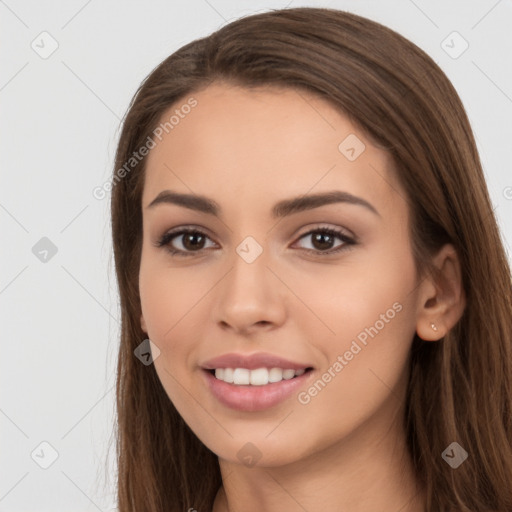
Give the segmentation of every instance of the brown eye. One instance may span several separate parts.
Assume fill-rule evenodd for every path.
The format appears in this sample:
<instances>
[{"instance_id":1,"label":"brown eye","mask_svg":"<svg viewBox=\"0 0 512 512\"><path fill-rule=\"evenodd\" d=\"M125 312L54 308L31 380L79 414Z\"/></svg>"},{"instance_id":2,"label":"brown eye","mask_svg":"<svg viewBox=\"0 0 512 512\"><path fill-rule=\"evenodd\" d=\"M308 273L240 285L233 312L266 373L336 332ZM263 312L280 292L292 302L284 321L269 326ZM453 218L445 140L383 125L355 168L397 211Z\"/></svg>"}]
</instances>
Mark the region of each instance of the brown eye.
<instances>
[{"instance_id":1,"label":"brown eye","mask_svg":"<svg viewBox=\"0 0 512 512\"><path fill-rule=\"evenodd\" d=\"M205 242L210 238L198 229L183 229L169 232L163 235L157 245L159 247L165 246L168 251L175 255L182 256L186 256L197 251L197 254L205 248Z\"/></svg>"},{"instance_id":2,"label":"brown eye","mask_svg":"<svg viewBox=\"0 0 512 512\"><path fill-rule=\"evenodd\" d=\"M202 249L204 245L205 238L202 234L198 233L186 233L182 235L182 244L187 250Z\"/></svg>"},{"instance_id":3,"label":"brown eye","mask_svg":"<svg viewBox=\"0 0 512 512\"><path fill-rule=\"evenodd\" d=\"M336 253L347 248L348 246L355 245L355 240L344 233L344 232L329 228L318 228L308 232L300 237L301 240L310 236L312 248L306 248L307 251L322 255L322 253L329 254ZM333 248L336 238L342 242Z\"/></svg>"},{"instance_id":4,"label":"brown eye","mask_svg":"<svg viewBox=\"0 0 512 512\"><path fill-rule=\"evenodd\" d=\"M322 250L328 250L332 248L331 245L335 242L335 237L330 234L318 232L312 235L312 243L317 249Z\"/></svg>"}]
</instances>

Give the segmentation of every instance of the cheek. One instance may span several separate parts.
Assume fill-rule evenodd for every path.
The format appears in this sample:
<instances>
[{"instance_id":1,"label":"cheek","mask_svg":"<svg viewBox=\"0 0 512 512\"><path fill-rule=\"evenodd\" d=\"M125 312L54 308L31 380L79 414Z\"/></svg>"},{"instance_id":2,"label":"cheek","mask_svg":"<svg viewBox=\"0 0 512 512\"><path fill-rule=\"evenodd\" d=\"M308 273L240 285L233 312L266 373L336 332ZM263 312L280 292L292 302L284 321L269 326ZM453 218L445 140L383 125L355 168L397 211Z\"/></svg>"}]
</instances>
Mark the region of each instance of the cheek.
<instances>
[{"instance_id":1,"label":"cheek","mask_svg":"<svg viewBox=\"0 0 512 512\"><path fill-rule=\"evenodd\" d=\"M209 289L208 285L190 281L190 273L160 266L154 261L142 257L139 279L139 285L142 313L144 317L149 338L160 349L160 355L154 361L155 370L169 398L182 416L193 423L196 415L200 416L201 412L192 407L188 395L184 390L191 389L191 381L194 377L191 373L194 348L198 343L193 339L196 335L198 341L201 334L197 330L197 318L194 323L193 308Z\"/></svg>"},{"instance_id":2,"label":"cheek","mask_svg":"<svg viewBox=\"0 0 512 512\"><path fill-rule=\"evenodd\" d=\"M165 343L173 339L175 333L187 323L187 316L207 292L210 287L203 281L191 280L190 271L167 267L154 259L142 257L139 279L139 287L142 313L148 329L148 333L152 339Z\"/></svg>"},{"instance_id":3,"label":"cheek","mask_svg":"<svg viewBox=\"0 0 512 512\"><path fill-rule=\"evenodd\" d=\"M414 323L414 307L415 267L412 257L404 248L402 252L394 250L388 244L377 251L357 251L347 257L346 261L337 265L318 266L313 269L304 269L300 276L294 275L287 276L289 282L293 282L293 292L302 299L308 310L296 301L296 313L303 310L304 314L298 315L291 311L295 321L300 323L301 330L310 336L314 332L324 340L321 344L315 343L315 337L310 341L325 348L328 354L349 349L350 341L358 337L363 342L371 336L368 329L375 335L378 330L378 338L393 340L402 332L408 336Z\"/></svg>"},{"instance_id":4,"label":"cheek","mask_svg":"<svg viewBox=\"0 0 512 512\"><path fill-rule=\"evenodd\" d=\"M178 409L190 408L189 398L184 389L191 389L191 384L197 381L197 352L207 336L205 332L207 325L205 315L211 310L204 305L218 278L210 273L183 267L171 267L163 262L159 255L147 257L143 253L139 277L139 287L142 313L145 321L149 338L160 349L160 355L154 362L157 373L167 393Z\"/></svg>"},{"instance_id":5,"label":"cheek","mask_svg":"<svg viewBox=\"0 0 512 512\"><path fill-rule=\"evenodd\" d=\"M189 357L187 347L191 347L192 343L183 343L184 339L190 341L190 333L194 332L192 326L188 323L189 313L198 299L196 283L187 283L182 273L176 270L162 267L149 260L142 258L139 279L139 284L141 307L147 330L147 335L160 351L160 355L154 361L156 371L167 393L173 402L179 394L179 387L178 382L182 382L186 377L185 364ZM185 328L188 332L188 337L182 336Z\"/></svg>"},{"instance_id":6,"label":"cheek","mask_svg":"<svg viewBox=\"0 0 512 512\"><path fill-rule=\"evenodd\" d=\"M322 330L314 342L325 364L318 372L318 378L296 398L304 409L304 417L312 432L316 428L321 429L334 439L344 432L348 433L356 424L360 424L386 403L396 407L400 393L405 390L404 376L408 369L408 358L415 331L415 298L414 291L415 270L412 258L407 255L385 256L384 252L369 266L361 257L359 268L351 267L351 272L340 271L336 279L320 279L321 286L313 288L311 282L304 284L310 291L308 305L316 311L332 332ZM301 327L305 332L313 333L311 316Z\"/></svg>"},{"instance_id":7,"label":"cheek","mask_svg":"<svg viewBox=\"0 0 512 512\"><path fill-rule=\"evenodd\" d=\"M366 309L362 311L355 306L343 319L341 314L335 328L338 336L324 336L318 340L319 348L323 353L325 365L318 369L316 377L296 395L294 410L295 424L283 424L280 439L297 437L296 424L301 423L305 433L317 433L315 444L302 446L306 454L311 450L322 450L365 425L373 425L377 432L388 427L396 411L402 405L407 382L408 362L411 342L414 334L412 303L408 300L389 308L387 301L366 304ZM381 440L379 434L368 439ZM384 314L385 321L380 318L380 314Z\"/></svg>"}]
</instances>

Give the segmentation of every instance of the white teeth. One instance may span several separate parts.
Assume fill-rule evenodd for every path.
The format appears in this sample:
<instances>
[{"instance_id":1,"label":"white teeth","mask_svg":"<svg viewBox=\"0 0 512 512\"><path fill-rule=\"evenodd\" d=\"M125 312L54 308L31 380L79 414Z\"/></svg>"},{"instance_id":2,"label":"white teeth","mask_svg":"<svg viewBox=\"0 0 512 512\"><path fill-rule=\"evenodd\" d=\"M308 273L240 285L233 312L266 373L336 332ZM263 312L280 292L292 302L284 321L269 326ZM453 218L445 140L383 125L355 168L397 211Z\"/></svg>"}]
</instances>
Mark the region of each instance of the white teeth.
<instances>
[{"instance_id":1,"label":"white teeth","mask_svg":"<svg viewBox=\"0 0 512 512\"><path fill-rule=\"evenodd\" d=\"M305 369L294 370L290 369L272 368L268 369L263 367L257 369L251 370L243 368L219 368L215 369L215 377L220 380L237 385L248 385L259 386L291 379L296 376L304 375Z\"/></svg>"},{"instance_id":2,"label":"white teeth","mask_svg":"<svg viewBox=\"0 0 512 512\"><path fill-rule=\"evenodd\" d=\"M233 383L233 374L234 372L232 368L226 368L225 367L223 376L221 379L228 383Z\"/></svg>"},{"instance_id":3,"label":"white teeth","mask_svg":"<svg viewBox=\"0 0 512 512\"><path fill-rule=\"evenodd\" d=\"M291 369L287 369L283 370L283 379L288 380L294 377L295 375L295 370Z\"/></svg>"},{"instance_id":4,"label":"white teeth","mask_svg":"<svg viewBox=\"0 0 512 512\"><path fill-rule=\"evenodd\" d=\"M253 385L264 385L268 384L269 374L267 368L262 368L250 371L250 384Z\"/></svg>"},{"instance_id":5,"label":"white teeth","mask_svg":"<svg viewBox=\"0 0 512 512\"><path fill-rule=\"evenodd\" d=\"M279 368L271 368L269 372L269 382L273 383L281 381L283 377L283 370Z\"/></svg>"},{"instance_id":6,"label":"white teeth","mask_svg":"<svg viewBox=\"0 0 512 512\"><path fill-rule=\"evenodd\" d=\"M251 371L247 369L243 368L235 368L233 374L233 383L237 385L246 385L250 384L250 375Z\"/></svg>"}]
</instances>

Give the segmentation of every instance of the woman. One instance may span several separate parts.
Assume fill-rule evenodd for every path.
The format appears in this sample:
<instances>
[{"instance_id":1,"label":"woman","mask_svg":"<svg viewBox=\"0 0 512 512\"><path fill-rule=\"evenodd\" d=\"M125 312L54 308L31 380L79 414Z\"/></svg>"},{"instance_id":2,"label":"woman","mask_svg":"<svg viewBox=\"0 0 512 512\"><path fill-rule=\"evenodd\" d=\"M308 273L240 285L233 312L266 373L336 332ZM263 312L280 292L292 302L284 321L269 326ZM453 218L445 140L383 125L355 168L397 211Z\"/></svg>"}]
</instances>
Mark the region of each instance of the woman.
<instances>
[{"instance_id":1,"label":"woman","mask_svg":"<svg viewBox=\"0 0 512 512\"><path fill-rule=\"evenodd\" d=\"M298 8L253 15L228 24L210 36L187 44L161 63L141 85L126 115L117 151L112 194L113 245L122 311L122 327L117 379L119 494L119 511L238 511L313 510L451 511L512 510L512 467L511 278L469 122L456 91L436 64L420 49L388 28L353 14L328 9Z\"/></svg>"}]
</instances>

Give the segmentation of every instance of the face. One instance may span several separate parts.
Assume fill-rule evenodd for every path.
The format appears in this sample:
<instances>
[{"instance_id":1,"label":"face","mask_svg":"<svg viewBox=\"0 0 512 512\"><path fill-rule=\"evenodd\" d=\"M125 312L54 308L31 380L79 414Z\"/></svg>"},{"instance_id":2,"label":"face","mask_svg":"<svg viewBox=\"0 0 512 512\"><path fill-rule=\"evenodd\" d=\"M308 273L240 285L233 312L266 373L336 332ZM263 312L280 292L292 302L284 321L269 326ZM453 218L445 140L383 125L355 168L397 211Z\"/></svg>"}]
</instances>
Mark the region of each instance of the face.
<instances>
[{"instance_id":1,"label":"face","mask_svg":"<svg viewBox=\"0 0 512 512\"><path fill-rule=\"evenodd\" d=\"M370 429L376 442L386 434L390 418L405 390L407 361L416 325L416 276L409 235L409 215L404 192L394 174L390 158L329 103L305 92L274 88L250 90L224 84L214 84L192 95L197 103L155 145L148 156L143 196L143 244L139 279L142 313L141 326L160 352L154 363L162 385L182 417L203 443L223 459L238 463L277 466L303 459ZM162 119L167 120L180 105L174 105ZM242 358L211 361L227 354ZM194 201L181 195L199 196L208 201ZM217 369L218 378L205 368Z\"/></svg>"}]
</instances>

